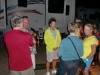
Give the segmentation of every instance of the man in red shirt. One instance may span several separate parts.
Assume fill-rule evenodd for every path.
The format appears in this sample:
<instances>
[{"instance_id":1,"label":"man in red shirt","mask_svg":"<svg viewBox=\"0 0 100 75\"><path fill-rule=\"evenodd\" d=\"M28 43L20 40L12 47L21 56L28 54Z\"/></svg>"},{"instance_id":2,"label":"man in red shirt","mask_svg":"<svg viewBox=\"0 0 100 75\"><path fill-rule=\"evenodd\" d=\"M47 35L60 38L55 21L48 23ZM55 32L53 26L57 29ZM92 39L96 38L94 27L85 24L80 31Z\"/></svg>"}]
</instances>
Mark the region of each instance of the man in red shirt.
<instances>
[{"instance_id":1,"label":"man in red shirt","mask_svg":"<svg viewBox=\"0 0 100 75\"><path fill-rule=\"evenodd\" d=\"M26 33L22 31L23 25L23 21L22 17L21 17L17 15L15 16L13 16L11 20L11 25L13 28L14 29L4 34L4 39L8 52L9 57L9 61L10 75L35 75L34 71L32 67L31 52L29 48L30 45L31 47L35 45L33 44L32 40L32 36L28 33Z\"/></svg>"}]
</instances>

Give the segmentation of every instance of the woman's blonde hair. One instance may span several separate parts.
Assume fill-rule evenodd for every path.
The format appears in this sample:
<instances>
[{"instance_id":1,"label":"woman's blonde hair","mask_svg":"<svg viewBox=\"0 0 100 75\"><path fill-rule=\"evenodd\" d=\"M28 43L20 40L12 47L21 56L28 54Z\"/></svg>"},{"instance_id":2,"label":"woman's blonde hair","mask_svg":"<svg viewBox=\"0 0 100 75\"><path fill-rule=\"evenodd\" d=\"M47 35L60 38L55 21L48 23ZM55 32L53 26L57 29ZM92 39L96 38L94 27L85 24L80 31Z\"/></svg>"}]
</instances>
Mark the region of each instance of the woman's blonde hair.
<instances>
[{"instance_id":1,"label":"woman's blonde hair","mask_svg":"<svg viewBox=\"0 0 100 75\"><path fill-rule=\"evenodd\" d=\"M68 26L68 31L71 32L75 32L77 30L78 26L78 24L76 23L69 23Z\"/></svg>"},{"instance_id":2,"label":"woman's blonde hair","mask_svg":"<svg viewBox=\"0 0 100 75\"><path fill-rule=\"evenodd\" d=\"M93 24L89 23L84 25L90 28L90 30L94 30L93 27L94 29Z\"/></svg>"}]
</instances>

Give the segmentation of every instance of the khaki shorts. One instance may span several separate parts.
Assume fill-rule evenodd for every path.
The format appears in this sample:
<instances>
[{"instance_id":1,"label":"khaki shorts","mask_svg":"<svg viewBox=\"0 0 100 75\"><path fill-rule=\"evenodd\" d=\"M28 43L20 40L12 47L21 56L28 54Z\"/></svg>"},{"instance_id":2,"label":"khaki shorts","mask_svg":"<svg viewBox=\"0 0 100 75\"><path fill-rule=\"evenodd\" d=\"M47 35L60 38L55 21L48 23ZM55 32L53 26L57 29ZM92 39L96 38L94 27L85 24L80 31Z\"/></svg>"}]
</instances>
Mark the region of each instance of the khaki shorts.
<instances>
[{"instance_id":1,"label":"khaki shorts","mask_svg":"<svg viewBox=\"0 0 100 75\"><path fill-rule=\"evenodd\" d=\"M14 71L10 70L10 75L35 75L35 73L33 67L30 68L26 70L20 71Z\"/></svg>"},{"instance_id":2,"label":"khaki shorts","mask_svg":"<svg viewBox=\"0 0 100 75\"><path fill-rule=\"evenodd\" d=\"M57 56L57 52L59 51L55 51L53 52L46 52L47 57L47 61L50 62L54 61L52 60L54 59L58 59L60 57Z\"/></svg>"}]
</instances>

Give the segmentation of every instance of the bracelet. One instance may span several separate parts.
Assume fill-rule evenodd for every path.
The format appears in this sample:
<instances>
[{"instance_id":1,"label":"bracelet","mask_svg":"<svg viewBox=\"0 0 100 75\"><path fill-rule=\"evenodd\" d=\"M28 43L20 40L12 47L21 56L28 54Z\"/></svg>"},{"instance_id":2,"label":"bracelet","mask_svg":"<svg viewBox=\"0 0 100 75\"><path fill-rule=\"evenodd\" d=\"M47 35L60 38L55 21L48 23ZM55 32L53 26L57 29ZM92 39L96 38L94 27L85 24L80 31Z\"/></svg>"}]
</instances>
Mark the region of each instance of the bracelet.
<instances>
[{"instance_id":1,"label":"bracelet","mask_svg":"<svg viewBox=\"0 0 100 75\"><path fill-rule=\"evenodd\" d=\"M87 58L85 59L88 61L89 61Z\"/></svg>"}]
</instances>

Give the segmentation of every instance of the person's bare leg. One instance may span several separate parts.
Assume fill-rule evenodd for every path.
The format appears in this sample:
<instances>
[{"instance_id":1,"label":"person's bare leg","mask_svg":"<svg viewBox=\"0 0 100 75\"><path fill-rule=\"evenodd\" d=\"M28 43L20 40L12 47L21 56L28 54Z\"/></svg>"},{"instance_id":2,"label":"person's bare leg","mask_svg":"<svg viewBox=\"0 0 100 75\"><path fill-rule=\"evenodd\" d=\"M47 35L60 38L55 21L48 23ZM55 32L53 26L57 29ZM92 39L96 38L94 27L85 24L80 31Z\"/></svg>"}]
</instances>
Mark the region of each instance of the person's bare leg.
<instances>
[{"instance_id":1,"label":"person's bare leg","mask_svg":"<svg viewBox=\"0 0 100 75\"><path fill-rule=\"evenodd\" d=\"M89 75L89 71L87 70L85 70L83 75Z\"/></svg>"},{"instance_id":2,"label":"person's bare leg","mask_svg":"<svg viewBox=\"0 0 100 75\"><path fill-rule=\"evenodd\" d=\"M53 59L52 64L53 71L54 70L56 70L56 67L57 59Z\"/></svg>"},{"instance_id":3,"label":"person's bare leg","mask_svg":"<svg viewBox=\"0 0 100 75\"><path fill-rule=\"evenodd\" d=\"M92 65L92 68L95 68L95 62L93 60L91 67Z\"/></svg>"},{"instance_id":4,"label":"person's bare leg","mask_svg":"<svg viewBox=\"0 0 100 75\"><path fill-rule=\"evenodd\" d=\"M50 66L50 62L47 61L46 64L46 68L47 72L51 72L49 70Z\"/></svg>"}]
</instances>

